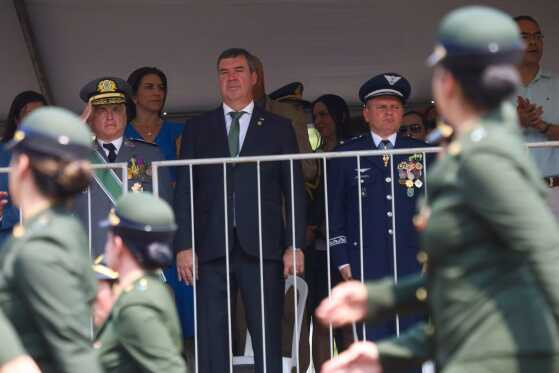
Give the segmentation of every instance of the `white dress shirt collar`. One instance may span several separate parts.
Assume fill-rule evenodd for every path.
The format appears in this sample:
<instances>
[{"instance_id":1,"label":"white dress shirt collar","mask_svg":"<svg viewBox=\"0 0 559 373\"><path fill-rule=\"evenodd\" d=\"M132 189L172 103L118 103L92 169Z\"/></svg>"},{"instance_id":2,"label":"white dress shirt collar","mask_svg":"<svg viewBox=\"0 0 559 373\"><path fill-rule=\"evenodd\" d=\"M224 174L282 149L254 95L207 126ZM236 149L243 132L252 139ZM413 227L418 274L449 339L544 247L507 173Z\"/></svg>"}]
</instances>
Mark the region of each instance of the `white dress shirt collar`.
<instances>
[{"instance_id":1,"label":"white dress shirt collar","mask_svg":"<svg viewBox=\"0 0 559 373\"><path fill-rule=\"evenodd\" d=\"M103 144L105 144L111 143L115 146L117 155L123 143L123 137L121 137L117 139L109 142L108 141L104 141L100 139L97 139L97 141L99 145L103 150L108 157L109 151L105 148L103 146Z\"/></svg>"},{"instance_id":2,"label":"white dress shirt collar","mask_svg":"<svg viewBox=\"0 0 559 373\"><path fill-rule=\"evenodd\" d=\"M397 133L394 133L386 138L383 138L372 131L370 132L374 143L377 148L382 140L387 140L391 142L393 149L395 146L397 135Z\"/></svg>"},{"instance_id":3,"label":"white dress shirt collar","mask_svg":"<svg viewBox=\"0 0 559 373\"><path fill-rule=\"evenodd\" d=\"M251 101L249 104L239 111L243 111L244 112L250 116L251 116L255 106L254 101ZM234 112L235 110L233 109L225 103L223 103L223 108L225 116L226 117L230 117L229 114L230 112Z\"/></svg>"}]
</instances>

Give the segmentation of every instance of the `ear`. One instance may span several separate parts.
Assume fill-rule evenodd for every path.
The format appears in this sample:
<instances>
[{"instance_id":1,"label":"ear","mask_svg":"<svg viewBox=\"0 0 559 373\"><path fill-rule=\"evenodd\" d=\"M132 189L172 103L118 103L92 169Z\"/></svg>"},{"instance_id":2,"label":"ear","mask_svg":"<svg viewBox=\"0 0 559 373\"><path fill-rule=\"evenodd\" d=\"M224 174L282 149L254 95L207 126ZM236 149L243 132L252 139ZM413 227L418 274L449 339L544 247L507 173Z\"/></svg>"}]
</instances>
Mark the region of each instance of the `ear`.
<instances>
[{"instance_id":1,"label":"ear","mask_svg":"<svg viewBox=\"0 0 559 373\"><path fill-rule=\"evenodd\" d=\"M362 116L366 123L369 123L368 116L368 112L369 110L367 104L364 104L362 111Z\"/></svg>"},{"instance_id":2,"label":"ear","mask_svg":"<svg viewBox=\"0 0 559 373\"><path fill-rule=\"evenodd\" d=\"M251 74L251 85L254 86L255 86L258 80L258 74L254 71L252 71Z\"/></svg>"}]
</instances>

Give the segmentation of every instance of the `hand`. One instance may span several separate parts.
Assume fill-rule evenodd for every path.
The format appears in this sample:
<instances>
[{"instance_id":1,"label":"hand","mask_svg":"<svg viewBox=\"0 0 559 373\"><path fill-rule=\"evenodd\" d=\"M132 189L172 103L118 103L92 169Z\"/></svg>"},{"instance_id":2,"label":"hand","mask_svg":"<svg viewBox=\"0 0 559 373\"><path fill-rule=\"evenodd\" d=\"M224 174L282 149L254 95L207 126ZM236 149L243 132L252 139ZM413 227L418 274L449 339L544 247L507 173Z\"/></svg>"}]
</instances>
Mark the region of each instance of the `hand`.
<instances>
[{"instance_id":1,"label":"hand","mask_svg":"<svg viewBox=\"0 0 559 373\"><path fill-rule=\"evenodd\" d=\"M8 193L5 191L0 191L0 217L3 216L4 212L4 209L8 202Z\"/></svg>"},{"instance_id":2,"label":"hand","mask_svg":"<svg viewBox=\"0 0 559 373\"><path fill-rule=\"evenodd\" d=\"M41 373L41 371L32 358L27 355L22 355L17 357L16 357L11 360L0 366L0 373Z\"/></svg>"},{"instance_id":3,"label":"hand","mask_svg":"<svg viewBox=\"0 0 559 373\"><path fill-rule=\"evenodd\" d=\"M304 256L303 252L299 249L293 250L293 248L287 248L284 253L283 257L284 277L286 278L291 275L300 275L304 273ZM295 274L293 268L294 250L295 252Z\"/></svg>"},{"instance_id":4,"label":"hand","mask_svg":"<svg viewBox=\"0 0 559 373\"><path fill-rule=\"evenodd\" d=\"M318 319L326 325L330 324L335 327L341 326L362 320L366 316L367 310L367 288L361 282L355 281L348 281L340 284L333 289L330 297L324 299L316 310L316 315Z\"/></svg>"},{"instance_id":5,"label":"hand","mask_svg":"<svg viewBox=\"0 0 559 373\"><path fill-rule=\"evenodd\" d=\"M306 244L307 246L316 240L316 231L317 227L313 225L308 225L306 231Z\"/></svg>"},{"instance_id":6,"label":"hand","mask_svg":"<svg viewBox=\"0 0 559 373\"><path fill-rule=\"evenodd\" d=\"M382 367L379 360L379 352L376 344L372 342L359 342L351 345L349 349L343 352L327 362L322 366L321 373L382 373Z\"/></svg>"},{"instance_id":7,"label":"hand","mask_svg":"<svg viewBox=\"0 0 559 373\"><path fill-rule=\"evenodd\" d=\"M517 96L517 111L519 119L521 126L525 128L536 127L541 120L542 122L543 109L541 106L537 106L533 104L527 99Z\"/></svg>"},{"instance_id":8,"label":"hand","mask_svg":"<svg viewBox=\"0 0 559 373\"><path fill-rule=\"evenodd\" d=\"M198 264L197 255L194 259L193 249L187 249L178 252L176 259L177 273L179 281L184 281L187 285L192 285L195 274L197 281L198 277ZM194 273L194 260L196 260L196 273Z\"/></svg>"},{"instance_id":9,"label":"hand","mask_svg":"<svg viewBox=\"0 0 559 373\"><path fill-rule=\"evenodd\" d=\"M340 274L343 280L346 281L352 280L353 278L352 276L351 265L347 264L339 268Z\"/></svg>"},{"instance_id":10,"label":"hand","mask_svg":"<svg viewBox=\"0 0 559 373\"><path fill-rule=\"evenodd\" d=\"M85 107L81 115L80 116L81 120L85 123L89 123L88 121L91 115L92 111L92 106L90 102L88 102Z\"/></svg>"}]
</instances>

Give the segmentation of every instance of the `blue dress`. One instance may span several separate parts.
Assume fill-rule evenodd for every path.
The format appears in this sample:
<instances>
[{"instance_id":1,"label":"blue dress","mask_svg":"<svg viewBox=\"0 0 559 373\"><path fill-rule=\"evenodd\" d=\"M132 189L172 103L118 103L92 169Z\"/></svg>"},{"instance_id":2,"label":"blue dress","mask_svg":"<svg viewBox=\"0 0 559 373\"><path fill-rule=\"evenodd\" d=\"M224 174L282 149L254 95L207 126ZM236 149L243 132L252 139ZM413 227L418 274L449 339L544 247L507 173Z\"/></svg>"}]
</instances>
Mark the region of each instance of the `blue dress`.
<instances>
[{"instance_id":1,"label":"blue dress","mask_svg":"<svg viewBox=\"0 0 559 373\"><path fill-rule=\"evenodd\" d=\"M164 270L165 277L167 282L173 290L182 329L183 337L190 337L194 336L194 324L193 317L194 313L193 304L193 291L192 287L178 281L176 263L172 265ZM155 139L155 143L158 145L166 160L176 160L177 149L176 144L177 139L181 136L184 128L184 124L164 121L158 134ZM142 137L132 124L128 123L124 134L125 138L133 138L142 139ZM170 167L171 181L176 181L176 171L174 167Z\"/></svg>"},{"instance_id":2,"label":"blue dress","mask_svg":"<svg viewBox=\"0 0 559 373\"><path fill-rule=\"evenodd\" d=\"M9 199L8 204L4 207L4 211L0 223L0 250L3 244L11 234L13 226L19 223L20 219L19 209L11 203L11 199ZM0 167L9 167L11 156L11 151L5 149L4 144L0 147ZM0 173L0 191L8 191L8 183L9 173Z\"/></svg>"},{"instance_id":3,"label":"blue dress","mask_svg":"<svg viewBox=\"0 0 559 373\"><path fill-rule=\"evenodd\" d=\"M154 141L159 147L166 160L176 160L177 152L176 141L182 134L184 128L184 124L166 121L164 121L158 134ZM127 124L124 134L124 138L130 138L143 139L139 132L135 129L131 123ZM170 170L172 182L176 180L176 171L175 167L171 167Z\"/></svg>"}]
</instances>

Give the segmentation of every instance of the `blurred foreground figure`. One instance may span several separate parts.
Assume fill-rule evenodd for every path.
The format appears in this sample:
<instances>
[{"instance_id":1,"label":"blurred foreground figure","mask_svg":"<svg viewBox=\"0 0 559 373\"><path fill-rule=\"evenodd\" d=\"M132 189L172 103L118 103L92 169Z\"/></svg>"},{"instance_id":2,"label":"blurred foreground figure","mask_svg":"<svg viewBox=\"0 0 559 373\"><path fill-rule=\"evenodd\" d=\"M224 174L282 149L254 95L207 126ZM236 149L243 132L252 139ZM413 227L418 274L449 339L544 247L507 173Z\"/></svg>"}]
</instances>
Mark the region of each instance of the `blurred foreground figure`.
<instances>
[{"instance_id":1,"label":"blurred foreground figure","mask_svg":"<svg viewBox=\"0 0 559 373\"><path fill-rule=\"evenodd\" d=\"M88 253L87 239L80 223L67 209L67 202L87 186L91 177L90 164L87 159L91 152L91 133L77 116L63 109L51 107L37 109L23 120L8 146L12 153L10 166L9 191L15 205L21 209L23 224L15 226L0 256L0 372L35 372L28 367L20 369L9 365L19 362L25 354L31 356L43 372L101 372L91 345L90 306L95 296L95 282Z\"/></svg>"},{"instance_id":2,"label":"blurred foreground figure","mask_svg":"<svg viewBox=\"0 0 559 373\"><path fill-rule=\"evenodd\" d=\"M429 202L415 219L424 250L417 257L425 266L426 274L401 279L396 286L391 280L372 282L366 287L357 282L348 282L333 290L331 300L324 300L317 313L323 321L338 326L364 318L370 322L421 310L429 310L431 323L419 325L397 338L377 343L357 343L324 366L322 372L405 372L432 358L439 373L475 373L559 372L559 330L559 233L546 201L546 189L522 143L515 108L509 101L520 81L515 67L522 55L523 45L514 20L501 12L487 7L465 7L452 12L443 19L438 35L438 43L429 61L434 67L433 92L440 114L454 129L455 137L429 175Z\"/></svg>"},{"instance_id":3,"label":"blurred foreground figure","mask_svg":"<svg viewBox=\"0 0 559 373\"><path fill-rule=\"evenodd\" d=\"M174 215L170 206L160 198L144 192L132 192L121 197L114 208L109 214L108 220L101 223L109 228L106 244L106 261L108 266L118 273L119 282L114 291L115 300L111 312L97 332L95 347L98 351L99 359L106 372L158 372L183 373L187 370L181 354L182 348L182 336L175 305L169 289L160 279L159 270L173 262L173 253L170 246L176 229Z\"/></svg>"}]
</instances>

